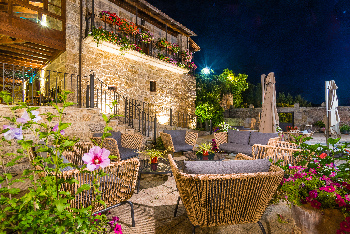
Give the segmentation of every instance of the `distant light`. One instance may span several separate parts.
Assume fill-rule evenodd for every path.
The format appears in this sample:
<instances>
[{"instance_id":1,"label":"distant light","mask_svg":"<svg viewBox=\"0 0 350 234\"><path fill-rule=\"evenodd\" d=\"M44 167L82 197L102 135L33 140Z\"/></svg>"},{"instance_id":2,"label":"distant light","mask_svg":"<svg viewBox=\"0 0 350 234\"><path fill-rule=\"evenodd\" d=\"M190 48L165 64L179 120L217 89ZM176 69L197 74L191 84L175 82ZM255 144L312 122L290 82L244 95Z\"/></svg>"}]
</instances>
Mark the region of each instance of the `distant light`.
<instances>
[{"instance_id":1,"label":"distant light","mask_svg":"<svg viewBox=\"0 0 350 234\"><path fill-rule=\"evenodd\" d=\"M206 75L210 74L211 70L207 67L206 67L202 69L201 73L205 74Z\"/></svg>"},{"instance_id":2,"label":"distant light","mask_svg":"<svg viewBox=\"0 0 350 234\"><path fill-rule=\"evenodd\" d=\"M40 24L45 27L47 27L47 16L44 14L43 13L42 18Z\"/></svg>"},{"instance_id":3,"label":"distant light","mask_svg":"<svg viewBox=\"0 0 350 234\"><path fill-rule=\"evenodd\" d=\"M346 12L347 11L343 11L344 15Z\"/></svg>"}]
</instances>

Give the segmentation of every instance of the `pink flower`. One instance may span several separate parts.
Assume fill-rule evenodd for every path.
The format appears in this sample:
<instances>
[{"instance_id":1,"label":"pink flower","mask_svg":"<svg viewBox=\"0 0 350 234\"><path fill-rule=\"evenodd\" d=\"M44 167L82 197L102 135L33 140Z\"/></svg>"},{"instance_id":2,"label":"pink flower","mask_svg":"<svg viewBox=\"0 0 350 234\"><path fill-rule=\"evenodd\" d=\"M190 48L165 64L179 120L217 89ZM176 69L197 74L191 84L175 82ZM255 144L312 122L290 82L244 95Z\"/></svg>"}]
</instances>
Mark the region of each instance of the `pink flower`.
<instances>
[{"instance_id":1,"label":"pink flower","mask_svg":"<svg viewBox=\"0 0 350 234\"><path fill-rule=\"evenodd\" d=\"M82 159L87 166L87 169L91 171L93 171L98 168L101 167L103 168L108 166L110 163L110 159L107 157L110 155L110 151L105 149L106 148L101 149L99 146L95 146L90 149L89 153L85 153Z\"/></svg>"},{"instance_id":2,"label":"pink flower","mask_svg":"<svg viewBox=\"0 0 350 234\"><path fill-rule=\"evenodd\" d=\"M349 201L350 201L350 195L348 194L346 194L345 197L346 200Z\"/></svg>"},{"instance_id":3,"label":"pink flower","mask_svg":"<svg viewBox=\"0 0 350 234\"><path fill-rule=\"evenodd\" d=\"M121 225L120 225L116 223L115 225L114 232L114 233L119 234L124 234L122 233L122 229Z\"/></svg>"},{"instance_id":4,"label":"pink flower","mask_svg":"<svg viewBox=\"0 0 350 234\"><path fill-rule=\"evenodd\" d=\"M56 124L52 129L52 131L56 132L56 130L57 132L59 128L59 124Z\"/></svg>"},{"instance_id":5,"label":"pink flower","mask_svg":"<svg viewBox=\"0 0 350 234\"><path fill-rule=\"evenodd\" d=\"M316 170L312 168L308 171L312 174L316 174Z\"/></svg>"},{"instance_id":6,"label":"pink flower","mask_svg":"<svg viewBox=\"0 0 350 234\"><path fill-rule=\"evenodd\" d=\"M308 177L304 178L307 180L312 180L312 176Z\"/></svg>"},{"instance_id":7,"label":"pink flower","mask_svg":"<svg viewBox=\"0 0 350 234\"><path fill-rule=\"evenodd\" d=\"M346 203L344 199L338 194L336 194L336 202L338 203L339 207L347 206L346 205Z\"/></svg>"},{"instance_id":8,"label":"pink flower","mask_svg":"<svg viewBox=\"0 0 350 234\"><path fill-rule=\"evenodd\" d=\"M316 190L311 190L313 191L309 191L309 196L312 198L317 198L318 194Z\"/></svg>"},{"instance_id":9,"label":"pink flower","mask_svg":"<svg viewBox=\"0 0 350 234\"><path fill-rule=\"evenodd\" d=\"M335 177L336 173L334 172L330 172L332 173L328 176L331 177Z\"/></svg>"},{"instance_id":10,"label":"pink flower","mask_svg":"<svg viewBox=\"0 0 350 234\"><path fill-rule=\"evenodd\" d=\"M21 117L17 119L17 122L26 124L27 122L32 120L27 111L25 111ZM35 116L33 120L33 122L37 122L42 119L39 115L39 111L31 111L31 114Z\"/></svg>"},{"instance_id":11,"label":"pink flower","mask_svg":"<svg viewBox=\"0 0 350 234\"><path fill-rule=\"evenodd\" d=\"M21 128L14 128L7 125L3 125L3 129L6 130L4 129L9 129L8 131L4 133L4 137L6 140L10 140L14 139L21 140L23 139L22 126L19 127Z\"/></svg>"},{"instance_id":12,"label":"pink flower","mask_svg":"<svg viewBox=\"0 0 350 234\"><path fill-rule=\"evenodd\" d=\"M311 202L311 206L317 209L319 209L321 207L321 203L316 200L312 200Z\"/></svg>"},{"instance_id":13,"label":"pink flower","mask_svg":"<svg viewBox=\"0 0 350 234\"><path fill-rule=\"evenodd\" d=\"M335 191L335 188L332 186L328 186L324 187L322 187L319 189L330 193Z\"/></svg>"}]
</instances>

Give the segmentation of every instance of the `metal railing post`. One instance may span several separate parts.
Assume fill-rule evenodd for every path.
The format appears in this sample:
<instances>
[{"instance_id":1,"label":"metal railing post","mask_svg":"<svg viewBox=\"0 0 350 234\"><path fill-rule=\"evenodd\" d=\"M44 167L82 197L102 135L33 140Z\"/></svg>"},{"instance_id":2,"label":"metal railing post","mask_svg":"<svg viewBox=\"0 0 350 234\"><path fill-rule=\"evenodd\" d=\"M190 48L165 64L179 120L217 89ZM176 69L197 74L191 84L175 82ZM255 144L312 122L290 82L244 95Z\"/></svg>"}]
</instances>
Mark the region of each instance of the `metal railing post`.
<instances>
[{"instance_id":1,"label":"metal railing post","mask_svg":"<svg viewBox=\"0 0 350 234\"><path fill-rule=\"evenodd\" d=\"M128 123L127 122L127 107L128 101L126 97L125 99L125 107L124 120L125 121L124 124Z\"/></svg>"},{"instance_id":2,"label":"metal railing post","mask_svg":"<svg viewBox=\"0 0 350 234\"><path fill-rule=\"evenodd\" d=\"M156 132L157 118L155 113L154 120L154 143L156 143L157 133Z\"/></svg>"},{"instance_id":3,"label":"metal railing post","mask_svg":"<svg viewBox=\"0 0 350 234\"><path fill-rule=\"evenodd\" d=\"M92 0L92 8L91 23L91 31L93 29L94 25L94 0Z\"/></svg>"},{"instance_id":4,"label":"metal railing post","mask_svg":"<svg viewBox=\"0 0 350 234\"><path fill-rule=\"evenodd\" d=\"M89 104L90 108L94 108L94 73L90 74L90 106Z\"/></svg>"},{"instance_id":5,"label":"metal railing post","mask_svg":"<svg viewBox=\"0 0 350 234\"><path fill-rule=\"evenodd\" d=\"M172 126L172 108L170 108L170 126Z\"/></svg>"},{"instance_id":6,"label":"metal railing post","mask_svg":"<svg viewBox=\"0 0 350 234\"><path fill-rule=\"evenodd\" d=\"M87 85L86 92L86 108L89 108L90 104L89 106L90 102L89 99L89 95L90 85Z\"/></svg>"}]
</instances>

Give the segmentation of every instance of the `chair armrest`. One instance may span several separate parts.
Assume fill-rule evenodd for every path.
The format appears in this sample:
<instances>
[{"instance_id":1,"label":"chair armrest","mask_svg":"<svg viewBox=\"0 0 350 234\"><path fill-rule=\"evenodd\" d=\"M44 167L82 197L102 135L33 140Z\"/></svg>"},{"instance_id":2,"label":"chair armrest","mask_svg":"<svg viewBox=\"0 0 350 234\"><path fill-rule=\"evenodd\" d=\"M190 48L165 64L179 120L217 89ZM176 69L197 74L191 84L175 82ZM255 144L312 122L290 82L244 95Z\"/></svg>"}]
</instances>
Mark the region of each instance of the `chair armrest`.
<instances>
[{"instance_id":1,"label":"chair armrest","mask_svg":"<svg viewBox=\"0 0 350 234\"><path fill-rule=\"evenodd\" d=\"M162 133L162 131L160 134L163 144L166 149L171 148L173 152L175 151L171 135L166 133Z\"/></svg>"},{"instance_id":2,"label":"chair armrest","mask_svg":"<svg viewBox=\"0 0 350 234\"><path fill-rule=\"evenodd\" d=\"M110 151L110 154L118 157L117 161L121 160L120 159L120 156L117 141L115 139L111 138L105 138L103 141L103 145L101 137L93 137L91 138L90 138L93 143L94 144L100 146L102 144L102 148L105 148Z\"/></svg>"},{"instance_id":3,"label":"chair armrest","mask_svg":"<svg viewBox=\"0 0 350 234\"><path fill-rule=\"evenodd\" d=\"M268 145L278 147L284 148L288 148L297 149L298 147L298 145L297 144L285 141L273 141L271 144L269 141Z\"/></svg>"},{"instance_id":4,"label":"chair armrest","mask_svg":"<svg viewBox=\"0 0 350 234\"><path fill-rule=\"evenodd\" d=\"M220 132L218 133L214 133L214 136L217 146L221 145L219 144L227 143L228 133L226 132Z\"/></svg>"},{"instance_id":5,"label":"chair armrest","mask_svg":"<svg viewBox=\"0 0 350 234\"><path fill-rule=\"evenodd\" d=\"M263 158L273 159L273 163L275 163L279 160L283 160L282 166L283 165L289 165L287 164L295 165L299 161L298 160L294 155L295 152L300 152L301 150L302 149L285 148L266 145L255 144L252 148L252 154L254 159L265 159Z\"/></svg>"},{"instance_id":6,"label":"chair armrest","mask_svg":"<svg viewBox=\"0 0 350 234\"><path fill-rule=\"evenodd\" d=\"M268 145L276 145L276 142L281 141L280 137L276 137L274 138L270 138L267 144Z\"/></svg>"},{"instance_id":7,"label":"chair armrest","mask_svg":"<svg viewBox=\"0 0 350 234\"><path fill-rule=\"evenodd\" d=\"M195 147L196 142L198 138L198 133L192 132L187 132L185 137L185 141L186 143Z\"/></svg>"},{"instance_id":8,"label":"chair armrest","mask_svg":"<svg viewBox=\"0 0 350 234\"><path fill-rule=\"evenodd\" d=\"M251 157L241 153L238 153L235 158L234 160L253 160L255 159Z\"/></svg>"},{"instance_id":9,"label":"chair armrest","mask_svg":"<svg viewBox=\"0 0 350 234\"><path fill-rule=\"evenodd\" d=\"M122 134L121 137L121 143L122 147L132 149L137 149L140 151L141 151L144 145L144 139L143 135L139 134Z\"/></svg>"}]
</instances>

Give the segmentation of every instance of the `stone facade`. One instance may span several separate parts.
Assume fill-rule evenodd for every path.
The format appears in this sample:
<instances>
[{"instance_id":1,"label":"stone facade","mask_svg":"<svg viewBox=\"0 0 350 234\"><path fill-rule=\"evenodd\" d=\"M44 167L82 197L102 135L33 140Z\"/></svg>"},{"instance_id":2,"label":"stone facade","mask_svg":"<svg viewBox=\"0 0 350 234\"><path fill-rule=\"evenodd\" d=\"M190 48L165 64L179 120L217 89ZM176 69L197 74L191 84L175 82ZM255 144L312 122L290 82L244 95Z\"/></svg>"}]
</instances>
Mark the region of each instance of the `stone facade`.
<instances>
[{"instance_id":1,"label":"stone facade","mask_svg":"<svg viewBox=\"0 0 350 234\"><path fill-rule=\"evenodd\" d=\"M294 113L294 126L303 129L307 125L311 125L317 121L324 121L324 117L326 113L325 107L299 107L299 105L295 105L295 107L277 107L277 113L285 112ZM259 117L261 113L261 108L232 108L224 112L225 118L235 124L247 127L251 127L250 124L251 120L256 121L258 127L259 121ZM350 124L350 106L339 106L338 111L340 118L340 125L345 124Z\"/></svg>"},{"instance_id":2,"label":"stone facade","mask_svg":"<svg viewBox=\"0 0 350 234\"><path fill-rule=\"evenodd\" d=\"M88 37L84 39L82 46L82 76L88 77L92 70L98 79L102 81L109 86L115 86L118 93L126 97L135 99L139 101L149 103L154 112L163 119L162 124L169 122L170 107L173 111L173 114L184 113L194 116L195 109L196 87L195 79L192 75L186 74L182 74L126 58L125 56L107 52L92 46ZM79 1L71 0L67 0L66 45L66 51L53 61L45 68L48 70L54 70L71 74L78 74L79 65ZM131 21L136 23L136 16L107 0L95 1L95 14L103 10L114 12ZM186 37L180 34L176 37L172 35L168 34L168 41L178 43L182 49L188 48ZM155 38L165 37L165 32L147 22L145 26L154 34ZM75 78L71 84L69 78L66 88L75 92L76 86L76 75ZM150 92L150 81L156 82L156 92ZM85 23L83 23L83 32L85 32ZM88 7L91 8L91 2L88 2ZM138 17L138 24L142 20ZM84 99L84 92L82 96Z\"/></svg>"}]
</instances>

